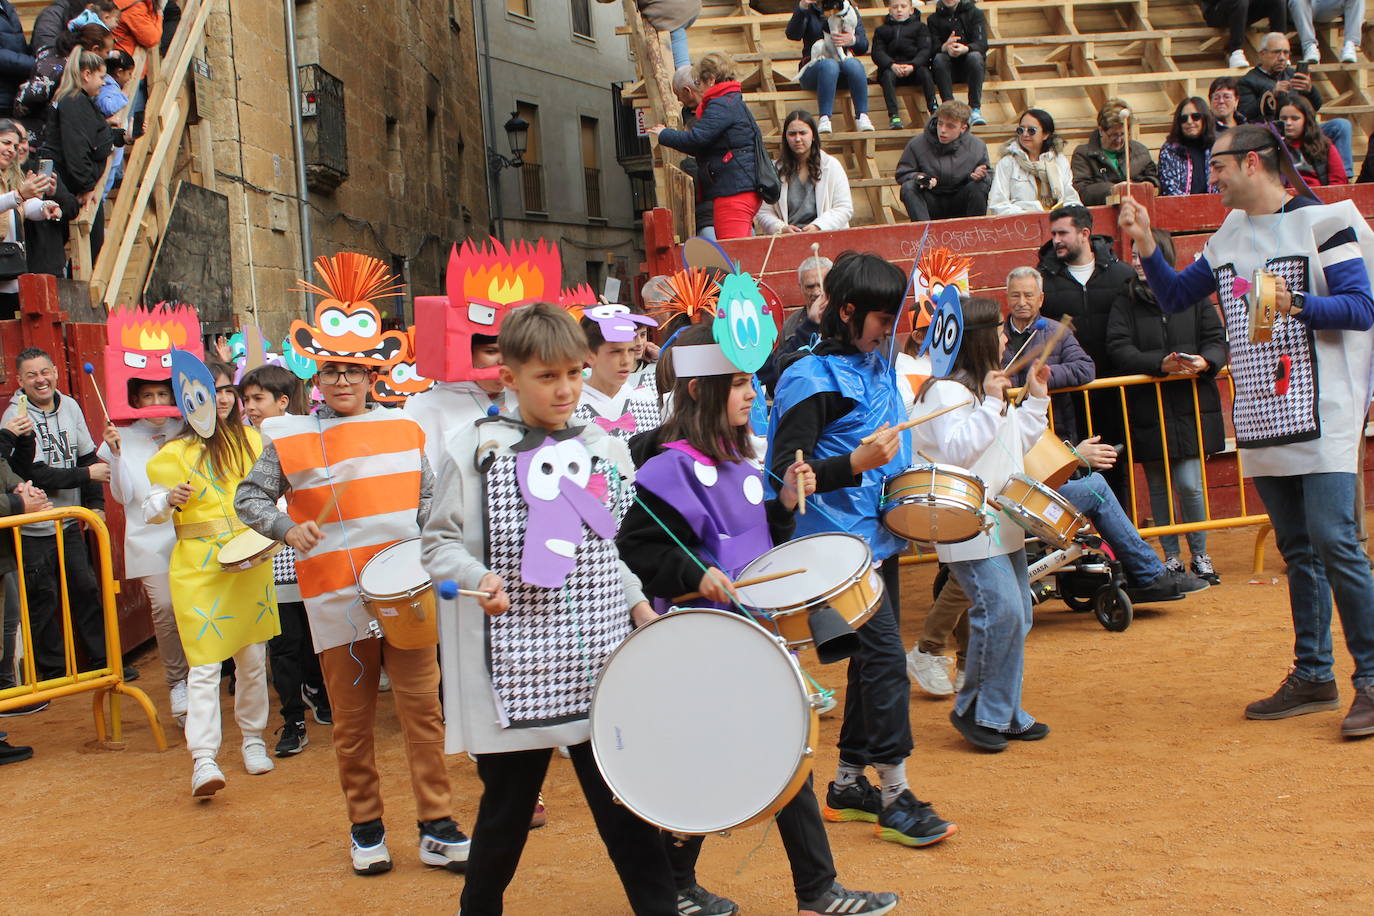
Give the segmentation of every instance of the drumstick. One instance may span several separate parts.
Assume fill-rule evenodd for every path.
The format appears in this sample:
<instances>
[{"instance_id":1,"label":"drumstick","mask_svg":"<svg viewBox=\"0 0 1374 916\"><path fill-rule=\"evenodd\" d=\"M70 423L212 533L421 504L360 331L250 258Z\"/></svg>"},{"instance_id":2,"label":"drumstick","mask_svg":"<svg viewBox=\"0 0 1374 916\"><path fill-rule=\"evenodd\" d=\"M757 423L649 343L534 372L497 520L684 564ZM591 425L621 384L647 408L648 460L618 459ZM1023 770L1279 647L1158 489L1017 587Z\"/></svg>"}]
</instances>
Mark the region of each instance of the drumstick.
<instances>
[{"instance_id":1,"label":"drumstick","mask_svg":"<svg viewBox=\"0 0 1374 916\"><path fill-rule=\"evenodd\" d=\"M1132 112L1129 108L1122 108L1120 113L1125 131L1124 152L1125 174L1125 182L1126 186L1125 197L1130 197L1131 172L1130 161L1130 129L1129 124Z\"/></svg>"},{"instance_id":2,"label":"drumstick","mask_svg":"<svg viewBox=\"0 0 1374 916\"><path fill-rule=\"evenodd\" d=\"M1073 330L1073 322L1071 316L1065 315L1060 322L1060 326L1050 336L1041 348L1039 352L1029 359L1023 356L1015 360L1003 371L1009 376L1014 375L1031 362L1046 360L1056 346L1069 331Z\"/></svg>"},{"instance_id":3,"label":"drumstick","mask_svg":"<svg viewBox=\"0 0 1374 916\"><path fill-rule=\"evenodd\" d=\"M736 589L764 583L805 572L804 568L790 570L762 575L731 583L731 587ZM677 603L703 596L700 590L672 598L672 603Z\"/></svg>"},{"instance_id":4,"label":"drumstick","mask_svg":"<svg viewBox=\"0 0 1374 916\"><path fill-rule=\"evenodd\" d=\"M485 591L470 589L460 589L457 590L456 594L462 596L481 599L485 599L489 600L494 597L495 593Z\"/></svg>"},{"instance_id":5,"label":"drumstick","mask_svg":"<svg viewBox=\"0 0 1374 916\"><path fill-rule=\"evenodd\" d=\"M1024 352L1034 339L1034 334L1033 332L1028 335L1026 340L1008 363L1009 365L1015 362Z\"/></svg>"},{"instance_id":6,"label":"drumstick","mask_svg":"<svg viewBox=\"0 0 1374 916\"><path fill-rule=\"evenodd\" d=\"M329 515L333 513L341 497L351 484L351 480L342 483L332 488L330 496L322 510L317 516L315 520L317 525L324 524Z\"/></svg>"},{"instance_id":7,"label":"drumstick","mask_svg":"<svg viewBox=\"0 0 1374 916\"><path fill-rule=\"evenodd\" d=\"M797 485L798 499L798 509L801 515L806 515L806 501L805 486ZM795 454L795 463L800 464L804 462L804 453L802 449L798 448Z\"/></svg>"},{"instance_id":8,"label":"drumstick","mask_svg":"<svg viewBox=\"0 0 1374 916\"><path fill-rule=\"evenodd\" d=\"M92 386L96 394L108 426L111 422L110 417L104 400L94 376L95 370L92 362L85 362L83 365L84 372L91 378Z\"/></svg>"},{"instance_id":9,"label":"drumstick","mask_svg":"<svg viewBox=\"0 0 1374 916\"><path fill-rule=\"evenodd\" d=\"M969 398L962 402L932 412L917 418L912 419L890 428L893 432L900 432L914 427L944 414L964 407L974 403L974 398ZM875 440L884 430L879 430L861 439L859 444L868 444Z\"/></svg>"}]
</instances>

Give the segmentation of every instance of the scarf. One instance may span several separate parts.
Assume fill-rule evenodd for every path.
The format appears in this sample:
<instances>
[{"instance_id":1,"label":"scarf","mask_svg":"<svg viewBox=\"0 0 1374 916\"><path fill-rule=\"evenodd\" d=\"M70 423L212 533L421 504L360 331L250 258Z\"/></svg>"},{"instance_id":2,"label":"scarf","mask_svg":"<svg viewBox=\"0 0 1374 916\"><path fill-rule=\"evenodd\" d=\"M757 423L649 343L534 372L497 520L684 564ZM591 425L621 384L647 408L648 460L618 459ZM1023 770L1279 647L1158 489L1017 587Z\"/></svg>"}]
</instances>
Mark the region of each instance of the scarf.
<instances>
[{"instance_id":1,"label":"scarf","mask_svg":"<svg viewBox=\"0 0 1374 916\"><path fill-rule=\"evenodd\" d=\"M736 80L726 80L715 84L704 93L695 113L698 119L703 116L708 102L731 92L742 92L741 84Z\"/></svg>"}]
</instances>

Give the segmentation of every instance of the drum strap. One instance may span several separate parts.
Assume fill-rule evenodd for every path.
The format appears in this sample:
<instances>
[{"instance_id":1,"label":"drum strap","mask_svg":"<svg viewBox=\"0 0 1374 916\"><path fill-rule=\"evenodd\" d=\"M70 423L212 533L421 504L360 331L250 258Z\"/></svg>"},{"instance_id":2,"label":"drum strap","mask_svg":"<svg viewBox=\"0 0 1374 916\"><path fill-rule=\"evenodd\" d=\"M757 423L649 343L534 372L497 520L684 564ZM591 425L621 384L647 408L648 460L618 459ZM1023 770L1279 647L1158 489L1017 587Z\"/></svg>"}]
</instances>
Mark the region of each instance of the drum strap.
<instances>
[{"instance_id":1,"label":"drum strap","mask_svg":"<svg viewBox=\"0 0 1374 916\"><path fill-rule=\"evenodd\" d=\"M201 522L180 524L175 525L176 534L178 539L193 539L213 537L226 533L236 533L243 530L247 527L236 518L232 522L224 517Z\"/></svg>"}]
</instances>

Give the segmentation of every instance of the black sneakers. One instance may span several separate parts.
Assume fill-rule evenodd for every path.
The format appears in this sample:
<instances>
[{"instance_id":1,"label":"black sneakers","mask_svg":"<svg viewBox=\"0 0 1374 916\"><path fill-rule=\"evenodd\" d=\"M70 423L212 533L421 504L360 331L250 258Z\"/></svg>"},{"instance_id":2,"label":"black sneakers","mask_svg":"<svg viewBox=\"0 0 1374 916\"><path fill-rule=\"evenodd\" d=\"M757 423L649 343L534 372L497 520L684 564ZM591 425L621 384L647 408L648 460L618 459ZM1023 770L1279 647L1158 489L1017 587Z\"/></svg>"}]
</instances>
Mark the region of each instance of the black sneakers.
<instances>
[{"instance_id":1,"label":"black sneakers","mask_svg":"<svg viewBox=\"0 0 1374 916\"><path fill-rule=\"evenodd\" d=\"M894 802L883 809L878 819L875 835L884 840L910 847L928 846L942 841L957 831L957 826L940 818L930 804L919 801L909 789L903 791ZM866 910L837 910L833 912L870 912Z\"/></svg>"},{"instance_id":2,"label":"black sneakers","mask_svg":"<svg viewBox=\"0 0 1374 916\"><path fill-rule=\"evenodd\" d=\"M420 833L419 844L420 860L427 866L443 868L454 873L462 873L465 869L470 847L470 840L458 827L451 816L430 821L416 822Z\"/></svg>"},{"instance_id":3,"label":"black sneakers","mask_svg":"<svg viewBox=\"0 0 1374 916\"><path fill-rule=\"evenodd\" d=\"M833 914L876 916L890 912L900 900L896 894L886 892L882 893L847 890L836 882L824 893L812 900L798 902L799 911L805 913L814 913L826 916Z\"/></svg>"},{"instance_id":4,"label":"black sneakers","mask_svg":"<svg viewBox=\"0 0 1374 916\"><path fill-rule=\"evenodd\" d=\"M1018 733L1006 732L1001 733L1004 737L1010 740L1028 741L1036 741L1041 740L1048 736L1050 732L1050 727L1045 723L1036 721L1026 730Z\"/></svg>"},{"instance_id":5,"label":"black sneakers","mask_svg":"<svg viewBox=\"0 0 1374 916\"><path fill-rule=\"evenodd\" d=\"M303 751L309 742L304 721L292 722L288 721L278 730L281 736L275 747L274 754L279 758L296 755Z\"/></svg>"},{"instance_id":6,"label":"black sneakers","mask_svg":"<svg viewBox=\"0 0 1374 916\"><path fill-rule=\"evenodd\" d=\"M679 890L677 897L677 912L682 916L733 916L739 912L739 906L731 900L709 892L697 883L689 888Z\"/></svg>"},{"instance_id":7,"label":"black sneakers","mask_svg":"<svg viewBox=\"0 0 1374 916\"><path fill-rule=\"evenodd\" d=\"M389 872L392 867L392 861L385 840L385 829L381 819L375 819L368 822L352 825L350 832L350 850L351 864L355 874L364 876Z\"/></svg>"},{"instance_id":8,"label":"black sneakers","mask_svg":"<svg viewBox=\"0 0 1374 916\"><path fill-rule=\"evenodd\" d=\"M308 685L303 684L301 689L302 699L310 709L316 722L322 725L333 725L332 712L327 692L323 689L312 688Z\"/></svg>"},{"instance_id":9,"label":"black sneakers","mask_svg":"<svg viewBox=\"0 0 1374 916\"><path fill-rule=\"evenodd\" d=\"M1327 710L1333 710L1339 708L1339 695L1335 680L1321 682L1309 681L1291 671L1274 694L1264 699L1250 703L1245 710L1246 718L1254 720L1275 720Z\"/></svg>"},{"instance_id":10,"label":"black sneakers","mask_svg":"<svg viewBox=\"0 0 1374 916\"><path fill-rule=\"evenodd\" d=\"M833 781L829 784L822 812L825 819L832 822L862 821L872 823L877 823L882 810L881 797L879 790L870 784L865 777L860 776L854 784L839 789Z\"/></svg>"},{"instance_id":11,"label":"black sneakers","mask_svg":"<svg viewBox=\"0 0 1374 916\"><path fill-rule=\"evenodd\" d=\"M995 730L978 724L974 719L972 714L975 707L971 704L967 712L963 716L951 710L950 721L965 739L979 749L988 752L999 752L1007 748L1007 737Z\"/></svg>"},{"instance_id":12,"label":"black sneakers","mask_svg":"<svg viewBox=\"0 0 1374 916\"><path fill-rule=\"evenodd\" d=\"M33 755L33 747L12 745L0 736L0 765L15 763L30 759Z\"/></svg>"},{"instance_id":13,"label":"black sneakers","mask_svg":"<svg viewBox=\"0 0 1374 916\"><path fill-rule=\"evenodd\" d=\"M18 717L32 714L40 712L48 708L50 701L44 700L39 702L22 706L10 708L0 712L0 717Z\"/></svg>"}]
</instances>

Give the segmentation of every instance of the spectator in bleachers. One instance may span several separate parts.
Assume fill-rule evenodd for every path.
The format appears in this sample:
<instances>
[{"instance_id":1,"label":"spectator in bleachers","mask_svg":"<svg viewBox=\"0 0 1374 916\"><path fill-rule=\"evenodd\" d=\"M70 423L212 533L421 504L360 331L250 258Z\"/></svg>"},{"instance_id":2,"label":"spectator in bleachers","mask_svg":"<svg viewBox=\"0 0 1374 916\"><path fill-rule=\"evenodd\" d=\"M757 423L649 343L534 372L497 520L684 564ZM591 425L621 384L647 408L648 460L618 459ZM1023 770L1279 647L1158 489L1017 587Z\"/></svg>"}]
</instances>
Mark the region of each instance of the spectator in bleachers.
<instances>
[{"instance_id":1,"label":"spectator in bleachers","mask_svg":"<svg viewBox=\"0 0 1374 916\"><path fill-rule=\"evenodd\" d=\"M730 58L714 51L703 56L693 69L692 78L703 98L696 111L697 121L687 130L668 129L660 124L648 129L660 144L695 157L699 176L708 176L709 182L698 185L698 197L712 201L716 238L721 240L748 237L762 200L758 192L755 156L755 133L758 129L745 101Z\"/></svg>"},{"instance_id":2,"label":"spectator in bleachers","mask_svg":"<svg viewBox=\"0 0 1374 916\"><path fill-rule=\"evenodd\" d=\"M986 143L969 132L970 108L962 102L946 101L940 105L925 130L908 142L900 158L895 175L901 198L910 219L915 222L986 215L991 173Z\"/></svg>"},{"instance_id":3,"label":"spectator in bleachers","mask_svg":"<svg viewBox=\"0 0 1374 916\"><path fill-rule=\"evenodd\" d=\"M1279 109L1278 118L1284 137L1301 177L1311 187L1348 184L1348 176L1341 158L1332 141L1322 133L1317 123L1316 115L1304 96L1290 93L1277 96Z\"/></svg>"},{"instance_id":4,"label":"spectator in bleachers","mask_svg":"<svg viewBox=\"0 0 1374 916\"><path fill-rule=\"evenodd\" d=\"M839 160L822 151L814 117L804 109L787 113L784 123L784 143L776 167L782 186L779 201L763 205L755 219L760 234L824 231L848 228L854 210L847 175Z\"/></svg>"},{"instance_id":5,"label":"spectator in bleachers","mask_svg":"<svg viewBox=\"0 0 1374 916\"><path fill-rule=\"evenodd\" d=\"M1366 155L1360 172L1356 180L1357 183L1369 183L1374 182L1374 134L1368 139Z\"/></svg>"},{"instance_id":6,"label":"spectator in bleachers","mask_svg":"<svg viewBox=\"0 0 1374 916\"><path fill-rule=\"evenodd\" d=\"M897 104L896 86L901 85L920 85L928 112L933 115L937 106L935 86L930 69L933 48L929 30L913 7L913 0L892 0L888 5L889 12L883 24L875 30L872 46L872 56L877 68L877 79L882 88L890 127L897 130L905 128Z\"/></svg>"},{"instance_id":7,"label":"spectator in bleachers","mask_svg":"<svg viewBox=\"0 0 1374 916\"><path fill-rule=\"evenodd\" d=\"M18 88L31 74L34 64L18 13L9 0L0 0L0 117L7 117L11 115L14 97Z\"/></svg>"},{"instance_id":8,"label":"spectator in bleachers","mask_svg":"<svg viewBox=\"0 0 1374 916\"><path fill-rule=\"evenodd\" d=\"M16 121L0 118L0 236L9 241L24 241L19 228L28 220L46 220L60 215L57 204L48 199L57 184L53 176L44 176L24 168L29 155L27 133ZM17 278L0 281L0 319L16 318L19 303Z\"/></svg>"},{"instance_id":9,"label":"spectator in bleachers","mask_svg":"<svg viewBox=\"0 0 1374 916\"><path fill-rule=\"evenodd\" d=\"M968 85L968 104L972 110L970 123L975 126L986 124L980 110L988 47L986 23L982 11L970 0L938 0L936 8L927 19L935 54L932 59L931 68L942 102L954 99L953 84L956 80Z\"/></svg>"},{"instance_id":10,"label":"spectator in bleachers","mask_svg":"<svg viewBox=\"0 0 1374 916\"><path fill-rule=\"evenodd\" d=\"M1266 93L1297 93L1306 98L1315 112L1320 110L1324 99L1314 86L1308 73L1299 72L1290 64L1291 46L1288 38L1281 33L1271 32L1261 40L1260 63L1241 77L1239 88L1239 107L1248 122L1273 121L1276 111L1266 118L1261 111L1261 102ZM1321 131L1334 142L1340 154L1347 174L1353 172L1352 124L1344 118L1333 118L1321 123Z\"/></svg>"},{"instance_id":11,"label":"spectator in bleachers","mask_svg":"<svg viewBox=\"0 0 1374 916\"><path fill-rule=\"evenodd\" d=\"M1362 29L1365 17L1365 0L1288 0L1289 12L1301 45L1303 60L1312 63L1320 63L1319 47L1316 40L1315 23L1329 23L1342 18L1344 38L1339 60L1345 63L1355 63L1362 38Z\"/></svg>"},{"instance_id":12,"label":"spectator in bleachers","mask_svg":"<svg viewBox=\"0 0 1374 916\"><path fill-rule=\"evenodd\" d=\"M784 368L793 361L792 355L809 345L820 334L820 322L827 302L823 294L824 281L833 264L830 259L819 256L811 256L802 261L797 270L798 282L806 304L790 313L783 324L778 344L758 373L759 380L766 388L770 396Z\"/></svg>"},{"instance_id":13,"label":"spectator in bleachers","mask_svg":"<svg viewBox=\"0 0 1374 916\"><path fill-rule=\"evenodd\" d=\"M695 223L696 235L710 239L715 239L713 220L713 202L704 191L703 184L710 180L698 170L695 158L684 158L679 164L680 168L693 179L697 189L695 204ZM682 116L684 127L690 127L696 120L695 112L701 101L701 93L693 79L692 65L677 67L672 79L672 89L683 107Z\"/></svg>"},{"instance_id":14,"label":"spectator in bleachers","mask_svg":"<svg viewBox=\"0 0 1374 916\"><path fill-rule=\"evenodd\" d=\"M1271 29L1276 32L1287 31L1287 0L1200 0L1206 23L1226 32L1225 52L1229 68L1242 69L1250 65L1243 50L1247 26L1262 19L1268 19Z\"/></svg>"},{"instance_id":15,"label":"spectator in bleachers","mask_svg":"<svg viewBox=\"0 0 1374 916\"><path fill-rule=\"evenodd\" d=\"M1213 80L1209 88L1210 109L1213 117L1213 124L1217 135L1246 121L1245 116L1238 110L1239 96L1239 82L1235 77L1223 76Z\"/></svg>"},{"instance_id":16,"label":"spectator in bleachers","mask_svg":"<svg viewBox=\"0 0 1374 916\"><path fill-rule=\"evenodd\" d=\"M105 165L112 152L116 134L94 101L104 82L106 68L103 56L77 47L68 58L50 110L40 156L53 160L56 174L82 207L99 195ZM95 258L103 242L103 212L97 205L91 227L91 257Z\"/></svg>"},{"instance_id":17,"label":"spectator in bleachers","mask_svg":"<svg viewBox=\"0 0 1374 916\"><path fill-rule=\"evenodd\" d=\"M1076 148L1072 155L1073 184L1085 206L1105 205L1108 194L1125 192L1127 177L1133 183L1147 183L1159 187L1157 168L1146 146L1127 137L1128 125L1122 113L1130 109L1120 99L1108 99L1097 115L1098 128L1087 141ZM1129 141L1130 176L1125 175L1126 145Z\"/></svg>"},{"instance_id":18,"label":"spectator in bleachers","mask_svg":"<svg viewBox=\"0 0 1374 916\"><path fill-rule=\"evenodd\" d=\"M1142 274L1130 279L1126 290L1112 304L1106 338L1121 373L1157 376L1190 376L1196 378L1196 403L1193 384L1185 379L1162 383L1157 394L1153 385L1130 386L1126 393L1130 414L1132 457L1144 465L1155 526L1204 521L1207 513L1202 476L1202 457L1223 450L1225 433L1216 374L1227 362L1229 352L1220 315L1209 299L1200 300L1184 311L1165 316ZM1215 585L1220 582L1207 551L1206 531L1187 533L1191 573ZM1178 535L1160 536L1167 570L1182 572ZM1176 260L1169 234L1156 230L1153 235L1170 266ZM1179 505L1171 518L1170 482ZM1165 471L1165 443L1168 457L1168 478ZM1162 435L1159 417L1163 414Z\"/></svg>"},{"instance_id":19,"label":"spectator in bleachers","mask_svg":"<svg viewBox=\"0 0 1374 916\"><path fill-rule=\"evenodd\" d=\"M1063 154L1062 141L1056 136L1053 116L1041 109L1029 109L1020 116L1015 138L1007 143L995 169L989 199L988 213L996 215L1050 211L1061 206L1081 203L1078 193L1073 186L1069 159Z\"/></svg>"},{"instance_id":20,"label":"spectator in bleachers","mask_svg":"<svg viewBox=\"0 0 1374 916\"><path fill-rule=\"evenodd\" d=\"M865 67L858 57L869 52L869 43L861 18L856 20L854 31L830 34L827 13L821 10L821 0L799 0L785 31L787 38L801 42L802 55L797 79L802 88L816 92L819 115L818 131L825 134L832 131L831 121L838 84L842 76L849 91L854 108L856 129L864 131L875 130L868 113L868 82ZM813 46L828 37L843 55L842 59L812 56Z\"/></svg>"},{"instance_id":21,"label":"spectator in bleachers","mask_svg":"<svg viewBox=\"0 0 1374 916\"><path fill-rule=\"evenodd\" d=\"M68 30L69 24L87 10L92 11L109 30L113 30L121 16L115 0L57 0L44 9L35 19L32 32L31 47L35 58L44 50L55 48L64 32Z\"/></svg>"},{"instance_id":22,"label":"spectator in bleachers","mask_svg":"<svg viewBox=\"0 0 1374 916\"><path fill-rule=\"evenodd\" d=\"M1197 97L1190 97L1179 103L1174 114L1169 135L1159 154L1159 175L1162 194L1168 196L1202 194L1215 189L1209 188L1210 150L1216 134L1213 117L1206 102Z\"/></svg>"},{"instance_id":23,"label":"spectator in bleachers","mask_svg":"<svg viewBox=\"0 0 1374 916\"><path fill-rule=\"evenodd\" d=\"M114 0L121 11L119 20L113 31L116 46L133 56L140 47L146 49L159 46L163 36L163 24L162 3L158 0Z\"/></svg>"}]
</instances>

